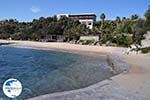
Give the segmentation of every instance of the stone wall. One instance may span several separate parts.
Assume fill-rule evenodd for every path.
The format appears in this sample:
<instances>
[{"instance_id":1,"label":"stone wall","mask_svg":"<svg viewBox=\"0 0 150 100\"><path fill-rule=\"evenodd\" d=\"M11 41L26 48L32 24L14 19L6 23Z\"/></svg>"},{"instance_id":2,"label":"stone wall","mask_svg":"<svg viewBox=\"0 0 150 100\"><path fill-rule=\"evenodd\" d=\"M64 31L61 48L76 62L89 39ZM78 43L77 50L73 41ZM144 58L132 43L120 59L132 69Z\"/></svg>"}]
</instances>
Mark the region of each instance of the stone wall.
<instances>
[{"instance_id":1,"label":"stone wall","mask_svg":"<svg viewBox=\"0 0 150 100\"><path fill-rule=\"evenodd\" d=\"M82 36L81 35L80 40L90 40L99 41L99 36Z\"/></svg>"}]
</instances>

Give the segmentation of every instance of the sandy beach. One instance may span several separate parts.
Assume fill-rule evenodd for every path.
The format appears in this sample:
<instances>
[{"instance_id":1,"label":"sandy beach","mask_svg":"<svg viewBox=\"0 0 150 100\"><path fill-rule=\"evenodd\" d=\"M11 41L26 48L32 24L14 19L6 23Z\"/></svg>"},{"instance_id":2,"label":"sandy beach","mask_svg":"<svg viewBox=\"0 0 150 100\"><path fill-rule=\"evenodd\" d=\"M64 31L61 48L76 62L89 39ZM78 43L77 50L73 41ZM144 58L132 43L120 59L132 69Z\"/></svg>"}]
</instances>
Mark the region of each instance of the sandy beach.
<instances>
[{"instance_id":1,"label":"sandy beach","mask_svg":"<svg viewBox=\"0 0 150 100\"><path fill-rule=\"evenodd\" d=\"M17 47L22 47L38 49L47 50L54 50L66 52L78 53L83 54L92 55L96 54L97 56L97 53L106 54L107 54L117 49L118 48L112 47L108 47L92 46L80 45L65 43L51 42L47 43L49 42L41 42L25 41L14 41L0 40L0 43L12 43L9 45Z\"/></svg>"},{"instance_id":2,"label":"sandy beach","mask_svg":"<svg viewBox=\"0 0 150 100\"><path fill-rule=\"evenodd\" d=\"M33 98L31 100L81 100L150 100L150 78L149 80L150 74L150 54L139 54L131 53L128 55L126 54L127 50L127 48L115 47L95 46L79 45L75 44L63 43L46 43L40 42L22 41L18 41L0 40L0 43L12 43L11 46L20 47L24 47L41 49L46 50L53 50L67 52L76 53L99 56L100 54L109 55L113 55L117 56L117 59L121 61L130 65L130 67L129 72L123 73L120 74L113 77L109 80L105 80L92 86L82 89L65 92L59 93L50 94Z\"/></svg>"}]
</instances>

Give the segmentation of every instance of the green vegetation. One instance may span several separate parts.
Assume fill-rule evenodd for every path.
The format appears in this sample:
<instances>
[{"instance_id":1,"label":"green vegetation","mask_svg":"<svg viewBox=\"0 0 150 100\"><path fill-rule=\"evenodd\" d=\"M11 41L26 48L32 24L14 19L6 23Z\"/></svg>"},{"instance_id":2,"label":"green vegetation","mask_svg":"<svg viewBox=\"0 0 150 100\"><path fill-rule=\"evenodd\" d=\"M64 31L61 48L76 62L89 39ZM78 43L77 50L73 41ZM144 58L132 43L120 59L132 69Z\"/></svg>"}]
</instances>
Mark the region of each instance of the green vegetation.
<instances>
[{"instance_id":1,"label":"green vegetation","mask_svg":"<svg viewBox=\"0 0 150 100\"><path fill-rule=\"evenodd\" d=\"M145 47L147 48L142 48L138 51L141 51L143 53L149 53L150 51L150 47Z\"/></svg>"},{"instance_id":2,"label":"green vegetation","mask_svg":"<svg viewBox=\"0 0 150 100\"><path fill-rule=\"evenodd\" d=\"M96 42L93 40L79 40L79 44L86 45L92 45Z\"/></svg>"},{"instance_id":3,"label":"green vegetation","mask_svg":"<svg viewBox=\"0 0 150 100\"><path fill-rule=\"evenodd\" d=\"M106 16L104 13L100 15L100 17L101 21L96 23L96 27L100 33L100 41L104 44L106 44L109 40L109 42L114 43L118 46L129 47L132 45L130 44L135 44L140 46L141 44L141 40L145 38L142 36L150 30L150 5L148 9L145 13L145 19L140 18L137 14L133 14L130 19L125 17L121 18L118 16L117 15L116 20L112 21L113 20L105 20Z\"/></svg>"},{"instance_id":4,"label":"green vegetation","mask_svg":"<svg viewBox=\"0 0 150 100\"><path fill-rule=\"evenodd\" d=\"M88 28L85 27L85 25L81 25L79 21L76 21L65 17L60 19L61 20L57 20L57 18L55 15L54 17L50 17L46 18L42 17L37 20L35 19L31 22L26 23L24 22L18 22L18 21L13 19L7 20L0 22L0 39L8 39L10 38L16 40L30 40L39 41L41 39L45 39L47 36L52 35L62 35L67 36L65 37L69 39L67 40L75 39L81 35L85 35L83 34L87 32Z\"/></svg>"},{"instance_id":5,"label":"green vegetation","mask_svg":"<svg viewBox=\"0 0 150 100\"><path fill-rule=\"evenodd\" d=\"M75 43L79 40L80 36L89 34L90 35L99 35L100 39L99 42L103 44L109 43L116 44L116 46L130 47L131 44L141 45L141 40L144 39L143 36L149 29L150 31L150 5L148 9L145 13L145 18L140 18L137 14L133 14L130 18L126 18L126 17L121 18L117 15L116 20L106 20L106 16L103 12L100 16L100 21L96 22L95 27L91 30L87 28L87 27L76 20L74 20L64 17L59 20L58 20L56 16L46 18L42 17L38 19L35 19L31 22L17 22L19 21L13 19L2 21L0 23L0 39L5 39L24 40L29 40L40 41L40 39L46 39L47 36L52 35L61 35L65 37L64 41L68 41L68 42L73 40L77 41ZM93 44L93 41L81 41L77 43L86 44Z\"/></svg>"}]
</instances>

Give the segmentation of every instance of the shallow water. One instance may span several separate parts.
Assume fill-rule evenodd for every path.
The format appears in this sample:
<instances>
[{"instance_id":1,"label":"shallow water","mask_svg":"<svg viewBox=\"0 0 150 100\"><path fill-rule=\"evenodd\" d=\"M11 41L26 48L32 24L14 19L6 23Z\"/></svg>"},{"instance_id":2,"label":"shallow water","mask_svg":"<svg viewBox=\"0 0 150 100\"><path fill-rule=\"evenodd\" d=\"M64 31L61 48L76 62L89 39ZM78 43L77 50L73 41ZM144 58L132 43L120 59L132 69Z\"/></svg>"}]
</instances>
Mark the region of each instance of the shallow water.
<instances>
[{"instance_id":1,"label":"shallow water","mask_svg":"<svg viewBox=\"0 0 150 100\"><path fill-rule=\"evenodd\" d=\"M38 50L33 49L17 48L6 46L0 46L0 98L8 99L3 93L2 89L2 85L7 79L12 78L18 79L21 82L23 86L23 90L22 94L18 97L16 98L19 100L33 97L50 93L65 91L82 88L93 84L103 80L112 76L105 58L95 57L88 56L75 54L52 51Z\"/></svg>"}]
</instances>

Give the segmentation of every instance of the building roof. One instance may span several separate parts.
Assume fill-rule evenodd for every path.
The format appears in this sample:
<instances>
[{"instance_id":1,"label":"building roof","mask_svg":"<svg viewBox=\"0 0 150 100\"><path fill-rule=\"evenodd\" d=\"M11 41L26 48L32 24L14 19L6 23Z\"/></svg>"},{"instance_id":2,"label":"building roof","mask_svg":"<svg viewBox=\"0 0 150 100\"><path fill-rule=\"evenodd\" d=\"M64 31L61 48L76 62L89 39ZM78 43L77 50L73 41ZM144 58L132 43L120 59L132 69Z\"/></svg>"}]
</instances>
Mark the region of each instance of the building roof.
<instances>
[{"instance_id":1,"label":"building roof","mask_svg":"<svg viewBox=\"0 0 150 100\"><path fill-rule=\"evenodd\" d=\"M70 14L69 16L70 18L81 19L96 19L96 15L94 14Z\"/></svg>"},{"instance_id":2,"label":"building roof","mask_svg":"<svg viewBox=\"0 0 150 100\"><path fill-rule=\"evenodd\" d=\"M87 16L96 17L96 15L94 14L70 14L69 17L76 17L83 16Z\"/></svg>"},{"instance_id":3,"label":"building roof","mask_svg":"<svg viewBox=\"0 0 150 100\"><path fill-rule=\"evenodd\" d=\"M96 16L96 14L92 13L82 13L80 14L70 14L68 15L77 16Z\"/></svg>"},{"instance_id":4,"label":"building roof","mask_svg":"<svg viewBox=\"0 0 150 100\"><path fill-rule=\"evenodd\" d=\"M67 17L78 20L91 19L95 21L96 21L96 14L90 13L83 13L81 14L61 14L57 15L58 18L62 16L66 16Z\"/></svg>"}]
</instances>

